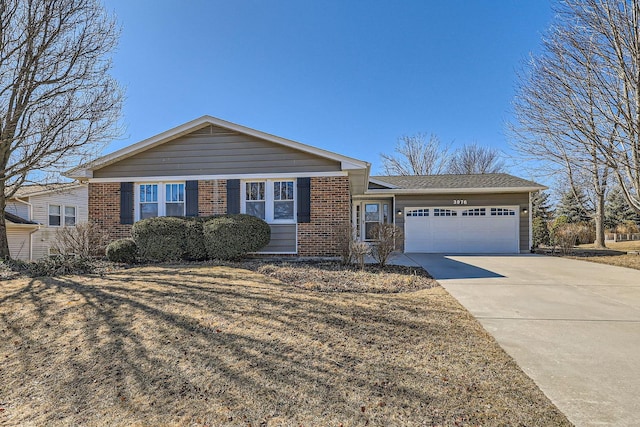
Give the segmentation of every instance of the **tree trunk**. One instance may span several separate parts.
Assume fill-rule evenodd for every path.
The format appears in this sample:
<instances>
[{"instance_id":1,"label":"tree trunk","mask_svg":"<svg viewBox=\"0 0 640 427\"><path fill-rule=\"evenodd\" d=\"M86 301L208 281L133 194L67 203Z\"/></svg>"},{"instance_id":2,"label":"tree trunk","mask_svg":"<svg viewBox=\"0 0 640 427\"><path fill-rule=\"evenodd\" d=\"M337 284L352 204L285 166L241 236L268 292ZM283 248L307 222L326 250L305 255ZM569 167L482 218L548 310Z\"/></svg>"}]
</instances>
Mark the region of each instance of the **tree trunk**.
<instances>
[{"instance_id":1,"label":"tree trunk","mask_svg":"<svg viewBox=\"0 0 640 427\"><path fill-rule=\"evenodd\" d=\"M594 218L595 226L595 240L594 244L595 248L606 248L605 241L604 219L605 213L604 207L605 201L604 191L596 191L596 210Z\"/></svg>"},{"instance_id":2,"label":"tree trunk","mask_svg":"<svg viewBox=\"0 0 640 427\"><path fill-rule=\"evenodd\" d=\"M6 227L5 214L4 216L6 206L5 191L4 181L0 180L0 259L6 259L10 258L7 233Z\"/></svg>"}]
</instances>

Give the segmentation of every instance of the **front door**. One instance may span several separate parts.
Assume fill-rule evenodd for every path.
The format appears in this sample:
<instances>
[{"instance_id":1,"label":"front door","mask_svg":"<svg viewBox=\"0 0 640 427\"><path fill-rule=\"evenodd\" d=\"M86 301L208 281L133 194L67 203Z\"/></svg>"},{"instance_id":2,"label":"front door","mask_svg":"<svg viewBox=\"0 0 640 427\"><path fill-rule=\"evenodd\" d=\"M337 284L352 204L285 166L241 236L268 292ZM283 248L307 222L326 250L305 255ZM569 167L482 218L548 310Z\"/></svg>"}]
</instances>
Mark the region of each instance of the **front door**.
<instances>
[{"instance_id":1,"label":"front door","mask_svg":"<svg viewBox=\"0 0 640 427\"><path fill-rule=\"evenodd\" d=\"M356 216L355 221L357 225L357 234L360 240L367 241L373 241L377 239L373 231L376 224L391 222L390 213L390 207L391 205L389 201L365 201L357 203L355 211Z\"/></svg>"}]
</instances>

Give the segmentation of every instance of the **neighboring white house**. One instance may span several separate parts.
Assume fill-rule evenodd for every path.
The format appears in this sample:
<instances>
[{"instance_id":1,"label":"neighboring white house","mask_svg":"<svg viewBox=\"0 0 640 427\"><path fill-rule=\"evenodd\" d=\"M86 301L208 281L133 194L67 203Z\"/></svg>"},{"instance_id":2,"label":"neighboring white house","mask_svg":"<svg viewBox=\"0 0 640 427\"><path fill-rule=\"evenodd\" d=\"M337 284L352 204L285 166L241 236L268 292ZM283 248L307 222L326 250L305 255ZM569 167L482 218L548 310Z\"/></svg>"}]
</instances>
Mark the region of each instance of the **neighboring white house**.
<instances>
[{"instance_id":1,"label":"neighboring white house","mask_svg":"<svg viewBox=\"0 0 640 427\"><path fill-rule=\"evenodd\" d=\"M16 194L8 201L5 209L10 253L12 258L26 260L36 260L50 254L51 248L56 239L57 231L62 227L68 226L72 227L79 223L88 222L88 192L87 185L76 183L66 183L47 185L30 185L20 188Z\"/></svg>"}]
</instances>

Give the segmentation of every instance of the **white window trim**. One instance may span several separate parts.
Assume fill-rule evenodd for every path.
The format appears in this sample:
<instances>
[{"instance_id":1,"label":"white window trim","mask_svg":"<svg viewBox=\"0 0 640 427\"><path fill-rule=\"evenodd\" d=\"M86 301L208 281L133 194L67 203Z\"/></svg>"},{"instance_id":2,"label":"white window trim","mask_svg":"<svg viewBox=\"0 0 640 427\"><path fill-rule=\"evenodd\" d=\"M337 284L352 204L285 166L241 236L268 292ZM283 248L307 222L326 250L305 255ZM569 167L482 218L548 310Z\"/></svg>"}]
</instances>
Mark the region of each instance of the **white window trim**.
<instances>
[{"instance_id":1,"label":"white window trim","mask_svg":"<svg viewBox=\"0 0 640 427\"><path fill-rule=\"evenodd\" d=\"M246 184L248 183L265 182L265 222L272 224L297 224L297 205L298 201L297 192L297 179L293 178L275 178L273 179L253 179L241 180L240 186L241 188L241 213L246 213ZM293 219L274 219L274 182L293 182Z\"/></svg>"},{"instance_id":2,"label":"white window trim","mask_svg":"<svg viewBox=\"0 0 640 427\"><path fill-rule=\"evenodd\" d=\"M56 228L69 227L75 227L78 223L78 205L70 205L51 203L47 203L47 226ZM50 206L60 206L60 225L51 225L50 220ZM75 220L74 225L65 225L65 207L74 208L75 214Z\"/></svg>"},{"instance_id":3,"label":"white window trim","mask_svg":"<svg viewBox=\"0 0 640 427\"><path fill-rule=\"evenodd\" d=\"M186 213L186 205L187 201L186 188L186 181L174 181L152 182L134 182L134 221L136 222L140 220L140 186L145 185L158 185L158 217L166 217L166 184L183 184L184 186L185 197L184 204L183 217Z\"/></svg>"}]
</instances>

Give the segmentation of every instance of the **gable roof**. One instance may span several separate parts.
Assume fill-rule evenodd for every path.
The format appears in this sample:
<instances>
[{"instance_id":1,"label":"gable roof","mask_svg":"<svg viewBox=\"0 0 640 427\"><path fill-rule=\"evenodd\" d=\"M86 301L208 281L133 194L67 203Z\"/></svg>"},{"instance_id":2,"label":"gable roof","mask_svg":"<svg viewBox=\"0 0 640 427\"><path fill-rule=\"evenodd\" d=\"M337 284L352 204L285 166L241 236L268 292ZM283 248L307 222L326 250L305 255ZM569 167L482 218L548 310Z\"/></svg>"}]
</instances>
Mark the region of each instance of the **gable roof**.
<instances>
[{"instance_id":1,"label":"gable roof","mask_svg":"<svg viewBox=\"0 0 640 427\"><path fill-rule=\"evenodd\" d=\"M206 115L149 138L121 149L65 172L66 176L77 179L93 178L93 171L153 148L154 147L188 134L209 125L212 125L259 138L280 145L339 162L343 170L366 169L371 165L367 162L349 157L276 136L210 116Z\"/></svg>"},{"instance_id":2,"label":"gable roof","mask_svg":"<svg viewBox=\"0 0 640 427\"><path fill-rule=\"evenodd\" d=\"M15 198L25 198L49 193L53 193L65 190L71 189L82 186L83 184L76 182L69 182L67 183L36 184L34 184L21 186L17 191L12 197Z\"/></svg>"},{"instance_id":3,"label":"gable roof","mask_svg":"<svg viewBox=\"0 0 640 427\"><path fill-rule=\"evenodd\" d=\"M386 184L390 188L384 189L380 188L369 188L368 193L391 193L395 194L410 193L421 193L425 194L432 193L485 193L532 192L548 188L533 181L527 180L504 173L494 174L476 174L464 175L452 174L417 176L372 176L370 181L375 183L377 187Z\"/></svg>"}]
</instances>

